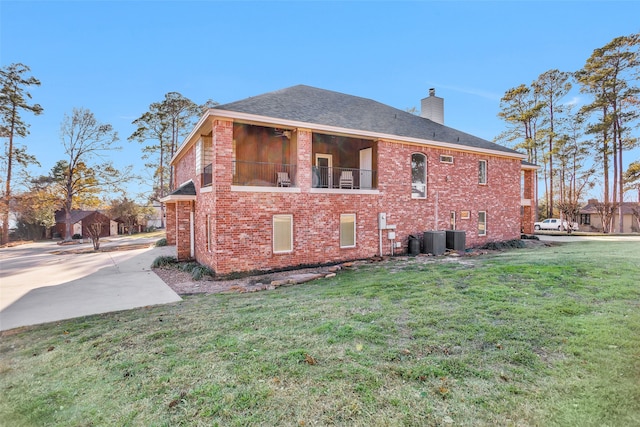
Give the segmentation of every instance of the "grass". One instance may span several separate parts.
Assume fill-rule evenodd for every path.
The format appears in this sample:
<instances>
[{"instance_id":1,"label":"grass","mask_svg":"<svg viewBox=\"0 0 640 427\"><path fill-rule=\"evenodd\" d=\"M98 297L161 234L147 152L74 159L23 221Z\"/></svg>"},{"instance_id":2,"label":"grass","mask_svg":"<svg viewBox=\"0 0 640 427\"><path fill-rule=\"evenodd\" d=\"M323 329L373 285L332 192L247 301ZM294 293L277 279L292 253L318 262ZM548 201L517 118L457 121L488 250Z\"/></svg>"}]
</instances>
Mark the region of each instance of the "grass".
<instances>
[{"instance_id":1,"label":"grass","mask_svg":"<svg viewBox=\"0 0 640 427\"><path fill-rule=\"evenodd\" d=\"M512 250L491 256L432 263L397 260L387 264L372 264L355 271L345 271L332 278L260 293L190 296L181 303L76 319L4 334L0 342L0 424L16 426L47 425L140 425L151 426L210 425L233 426L260 425L310 426L317 425L381 426L452 425L628 426L640 424L640 246L636 243L578 243L554 247Z\"/></svg>"}]
</instances>

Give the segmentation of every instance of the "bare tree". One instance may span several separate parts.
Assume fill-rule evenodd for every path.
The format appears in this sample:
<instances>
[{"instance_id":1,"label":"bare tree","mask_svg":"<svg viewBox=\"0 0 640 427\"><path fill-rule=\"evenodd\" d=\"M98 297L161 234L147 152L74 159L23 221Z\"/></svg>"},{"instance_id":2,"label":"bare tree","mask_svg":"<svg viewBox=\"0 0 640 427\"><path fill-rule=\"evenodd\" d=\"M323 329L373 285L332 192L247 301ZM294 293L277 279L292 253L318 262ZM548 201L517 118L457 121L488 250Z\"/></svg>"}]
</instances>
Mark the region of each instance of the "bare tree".
<instances>
[{"instance_id":1,"label":"bare tree","mask_svg":"<svg viewBox=\"0 0 640 427\"><path fill-rule=\"evenodd\" d=\"M87 231L92 241L93 247L95 251L99 250L100 246L100 236L102 232L102 228L103 224L98 222L99 223L92 223L87 227Z\"/></svg>"},{"instance_id":2,"label":"bare tree","mask_svg":"<svg viewBox=\"0 0 640 427\"><path fill-rule=\"evenodd\" d=\"M106 160L104 156L107 152L120 149L121 148L113 145L118 139L117 134L110 124L101 124L95 118L91 111L84 109L74 109L71 116L66 115L61 128L62 141L67 159L59 163L61 167L58 178L64 200L65 220L65 240L69 240L72 234L71 211L74 205L74 199L88 192L94 192L108 187L112 189L132 178L131 171L131 165L122 171L115 169L110 161Z\"/></svg>"}]
</instances>

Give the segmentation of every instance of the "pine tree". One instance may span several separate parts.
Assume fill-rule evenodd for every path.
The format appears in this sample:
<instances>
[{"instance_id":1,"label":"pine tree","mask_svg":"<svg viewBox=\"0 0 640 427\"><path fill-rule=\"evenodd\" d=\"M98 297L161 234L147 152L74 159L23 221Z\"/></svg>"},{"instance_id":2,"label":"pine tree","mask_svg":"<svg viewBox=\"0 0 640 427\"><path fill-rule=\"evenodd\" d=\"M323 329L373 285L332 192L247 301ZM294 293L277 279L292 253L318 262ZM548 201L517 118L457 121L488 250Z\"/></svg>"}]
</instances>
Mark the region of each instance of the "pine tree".
<instances>
[{"instance_id":1,"label":"pine tree","mask_svg":"<svg viewBox=\"0 0 640 427\"><path fill-rule=\"evenodd\" d=\"M0 137L7 138L3 160L6 172L5 189L2 199L1 208L2 233L0 237L0 244L8 244L9 226L9 212L10 208L12 175L14 164L25 166L29 164L39 164L34 156L28 154L25 148L18 145L15 137L25 137L29 134L28 129L29 125L21 118L20 111L27 111L39 116L43 112L43 108L38 104L29 104L28 100L31 99L31 95L26 89L30 86L38 86L42 83L34 77L27 77L26 73L30 72L30 67L20 63L16 63L0 69Z\"/></svg>"}]
</instances>

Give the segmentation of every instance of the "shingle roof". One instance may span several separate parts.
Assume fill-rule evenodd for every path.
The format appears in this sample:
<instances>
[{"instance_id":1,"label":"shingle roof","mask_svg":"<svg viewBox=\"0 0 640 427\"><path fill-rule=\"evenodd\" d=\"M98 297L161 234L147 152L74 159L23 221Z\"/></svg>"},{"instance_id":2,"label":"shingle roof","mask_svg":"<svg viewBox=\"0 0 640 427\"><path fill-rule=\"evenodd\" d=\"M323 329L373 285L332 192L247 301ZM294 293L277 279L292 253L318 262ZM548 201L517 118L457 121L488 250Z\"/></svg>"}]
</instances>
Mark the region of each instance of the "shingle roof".
<instances>
[{"instance_id":1,"label":"shingle roof","mask_svg":"<svg viewBox=\"0 0 640 427\"><path fill-rule=\"evenodd\" d=\"M389 106L373 100L303 85L299 85L214 107L213 109L223 110L264 116L274 118L378 133L441 142L475 148L499 151L510 154L521 154L514 150L437 123L425 118Z\"/></svg>"},{"instance_id":2,"label":"shingle roof","mask_svg":"<svg viewBox=\"0 0 640 427\"><path fill-rule=\"evenodd\" d=\"M623 215L632 215L635 210L640 209L640 204L636 202L622 202L622 211ZM582 214L598 214L598 210L597 205L600 203L591 201L581 208L579 212ZM614 212L617 213L618 209L616 208Z\"/></svg>"},{"instance_id":3,"label":"shingle roof","mask_svg":"<svg viewBox=\"0 0 640 427\"><path fill-rule=\"evenodd\" d=\"M82 220L97 211L77 210L71 210L71 224L74 224ZM64 223L66 214L64 210L60 210L55 212L55 217L56 223Z\"/></svg>"},{"instance_id":4,"label":"shingle roof","mask_svg":"<svg viewBox=\"0 0 640 427\"><path fill-rule=\"evenodd\" d=\"M194 196L196 195L196 191L194 183L192 181L188 181L188 182L184 184L172 192L169 196Z\"/></svg>"}]
</instances>

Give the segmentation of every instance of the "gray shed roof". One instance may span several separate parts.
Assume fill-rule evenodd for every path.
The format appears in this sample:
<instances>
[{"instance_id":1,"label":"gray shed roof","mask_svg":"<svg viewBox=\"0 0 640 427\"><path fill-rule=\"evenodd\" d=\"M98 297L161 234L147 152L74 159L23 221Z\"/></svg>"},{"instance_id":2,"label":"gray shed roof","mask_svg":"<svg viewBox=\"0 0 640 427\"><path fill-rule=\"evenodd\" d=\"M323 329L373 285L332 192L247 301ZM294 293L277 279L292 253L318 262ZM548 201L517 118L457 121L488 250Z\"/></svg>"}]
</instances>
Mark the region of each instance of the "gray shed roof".
<instances>
[{"instance_id":1,"label":"gray shed roof","mask_svg":"<svg viewBox=\"0 0 640 427\"><path fill-rule=\"evenodd\" d=\"M195 200L196 196L196 189L193 181L189 180L176 189L171 193L167 196L160 199L160 202L167 203L171 202L184 201Z\"/></svg>"},{"instance_id":2,"label":"gray shed roof","mask_svg":"<svg viewBox=\"0 0 640 427\"><path fill-rule=\"evenodd\" d=\"M494 150L513 155L521 153L514 150L434 122L430 120L369 99L303 85L298 85L214 107L213 110L222 110L264 116L274 118L378 133L441 142L479 149Z\"/></svg>"},{"instance_id":3,"label":"gray shed roof","mask_svg":"<svg viewBox=\"0 0 640 427\"><path fill-rule=\"evenodd\" d=\"M170 196L194 196L196 195L196 191L194 183L191 181L189 181L184 184L176 189L171 193L170 192Z\"/></svg>"}]
</instances>

